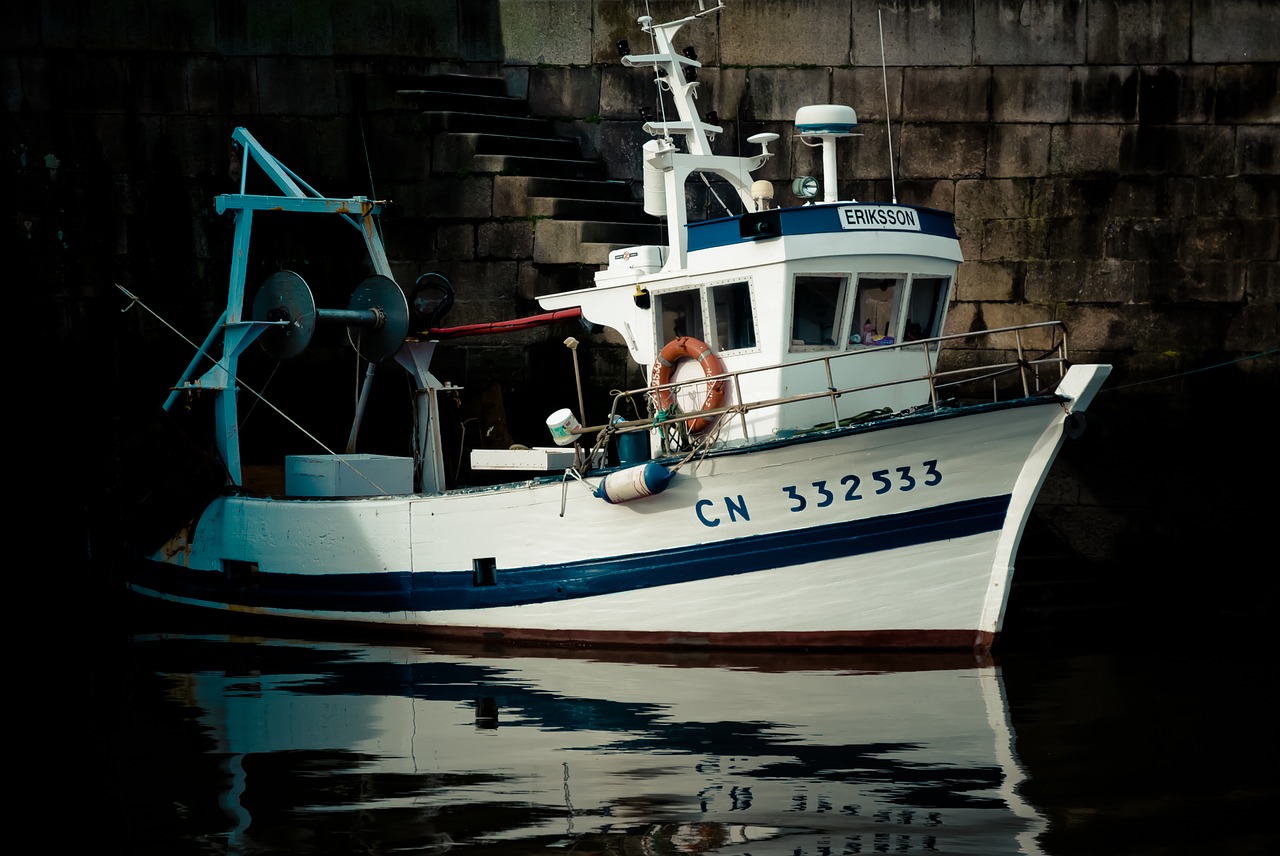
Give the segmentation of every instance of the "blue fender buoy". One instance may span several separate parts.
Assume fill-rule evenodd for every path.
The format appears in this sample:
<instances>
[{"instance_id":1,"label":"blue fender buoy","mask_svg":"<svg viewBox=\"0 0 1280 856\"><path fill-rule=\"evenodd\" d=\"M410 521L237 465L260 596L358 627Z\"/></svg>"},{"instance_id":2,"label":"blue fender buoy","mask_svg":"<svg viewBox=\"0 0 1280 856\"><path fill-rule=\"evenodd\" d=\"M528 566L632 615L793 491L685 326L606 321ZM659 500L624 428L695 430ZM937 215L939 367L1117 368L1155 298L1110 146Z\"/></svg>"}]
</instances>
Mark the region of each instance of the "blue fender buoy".
<instances>
[{"instance_id":1,"label":"blue fender buoy","mask_svg":"<svg viewBox=\"0 0 1280 856\"><path fill-rule=\"evenodd\" d=\"M613 504L617 504L658 494L665 490L674 475L672 471L654 462L650 461L641 465L614 472L604 478L594 492L595 496Z\"/></svg>"}]
</instances>

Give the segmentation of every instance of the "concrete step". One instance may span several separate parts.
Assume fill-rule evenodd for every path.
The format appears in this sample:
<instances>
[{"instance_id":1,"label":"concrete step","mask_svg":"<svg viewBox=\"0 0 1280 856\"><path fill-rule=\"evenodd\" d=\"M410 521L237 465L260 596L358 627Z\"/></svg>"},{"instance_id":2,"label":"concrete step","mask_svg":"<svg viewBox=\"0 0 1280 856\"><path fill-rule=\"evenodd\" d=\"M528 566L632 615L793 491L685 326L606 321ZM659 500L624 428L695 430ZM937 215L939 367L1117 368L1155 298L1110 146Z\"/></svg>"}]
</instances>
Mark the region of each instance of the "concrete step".
<instances>
[{"instance_id":1,"label":"concrete step","mask_svg":"<svg viewBox=\"0 0 1280 856\"><path fill-rule=\"evenodd\" d=\"M554 137L554 126L551 120L525 116L497 115L467 112L454 112L429 110L422 113L422 129L429 133L497 134L521 137Z\"/></svg>"},{"instance_id":2,"label":"concrete step","mask_svg":"<svg viewBox=\"0 0 1280 856\"><path fill-rule=\"evenodd\" d=\"M563 220L592 221L645 224L649 225L659 222L646 213L640 203L630 202L606 202L595 200L573 200L519 195L507 196L495 192L493 214L497 217L537 217Z\"/></svg>"},{"instance_id":3,"label":"concrete step","mask_svg":"<svg viewBox=\"0 0 1280 856\"><path fill-rule=\"evenodd\" d=\"M499 155L477 154L471 160L470 168L473 172L515 175L567 178L583 180L607 180L606 166L603 162L580 159L570 159L527 157L511 155Z\"/></svg>"},{"instance_id":4,"label":"concrete step","mask_svg":"<svg viewBox=\"0 0 1280 856\"><path fill-rule=\"evenodd\" d=\"M498 175L493 178L493 214L499 217L557 217L557 204L566 199L572 199L582 202L594 201L611 206L623 206L635 204L632 200L632 192L629 183L616 181L589 181L514 175ZM615 217L603 216L598 219L635 220L635 215ZM596 219L579 215L577 219ZM611 210L605 207L601 213Z\"/></svg>"},{"instance_id":5,"label":"concrete step","mask_svg":"<svg viewBox=\"0 0 1280 856\"><path fill-rule=\"evenodd\" d=\"M471 158L478 155L495 155L557 160L582 161L580 147L576 140L568 138L550 138L464 133L449 133L443 136L447 139L450 153L455 158Z\"/></svg>"},{"instance_id":6,"label":"concrete step","mask_svg":"<svg viewBox=\"0 0 1280 856\"><path fill-rule=\"evenodd\" d=\"M607 265L609 252L620 247L665 243L666 235L664 227L658 224L596 222L547 219L536 222L534 235L533 262L540 264L567 264L574 263Z\"/></svg>"},{"instance_id":7,"label":"concrete step","mask_svg":"<svg viewBox=\"0 0 1280 856\"><path fill-rule=\"evenodd\" d=\"M402 99L415 100L421 97L438 93L447 93L499 97L506 97L506 81L503 77L453 73L437 73L417 75L396 75L389 79L390 86Z\"/></svg>"},{"instance_id":8,"label":"concrete step","mask_svg":"<svg viewBox=\"0 0 1280 856\"><path fill-rule=\"evenodd\" d=\"M410 90L398 89L395 94L403 100L409 100L419 109L425 112L452 112L514 117L528 117L527 103L525 99L502 95L492 95L424 89L418 90Z\"/></svg>"}]
</instances>

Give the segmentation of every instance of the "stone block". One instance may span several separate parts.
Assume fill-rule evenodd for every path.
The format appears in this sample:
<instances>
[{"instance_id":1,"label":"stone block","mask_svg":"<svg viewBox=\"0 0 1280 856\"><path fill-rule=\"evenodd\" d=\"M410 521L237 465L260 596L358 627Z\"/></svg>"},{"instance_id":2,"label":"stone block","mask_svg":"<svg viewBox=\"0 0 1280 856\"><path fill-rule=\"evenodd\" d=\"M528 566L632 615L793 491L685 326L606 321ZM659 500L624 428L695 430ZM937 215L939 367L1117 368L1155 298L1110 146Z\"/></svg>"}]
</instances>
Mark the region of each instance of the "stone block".
<instances>
[{"instance_id":1,"label":"stone block","mask_svg":"<svg viewBox=\"0 0 1280 856\"><path fill-rule=\"evenodd\" d=\"M209 16L216 21L216 51L224 55L246 55L302 57L333 56L333 0L318 0L312 3L298 4L289 0L262 0L247 4L216 3L216 15Z\"/></svg>"},{"instance_id":2,"label":"stone block","mask_svg":"<svg viewBox=\"0 0 1280 856\"><path fill-rule=\"evenodd\" d=\"M419 180L430 174L429 150L423 137L398 132L397 116L389 114L370 113L362 117L363 137L361 144L365 151L361 155L361 160L366 161L379 187L388 182L410 182Z\"/></svg>"},{"instance_id":3,"label":"stone block","mask_svg":"<svg viewBox=\"0 0 1280 856\"><path fill-rule=\"evenodd\" d=\"M895 136L895 151L899 151L900 175L904 178L973 178L983 174L987 147L986 126L954 125L914 125L904 128L902 134Z\"/></svg>"},{"instance_id":4,"label":"stone block","mask_svg":"<svg viewBox=\"0 0 1280 856\"><path fill-rule=\"evenodd\" d=\"M435 257L442 261L467 261L475 258L475 226L471 224L442 225L437 231L436 238L436 250Z\"/></svg>"},{"instance_id":5,"label":"stone block","mask_svg":"<svg viewBox=\"0 0 1280 856\"><path fill-rule=\"evenodd\" d=\"M1081 0L1028 0L1021 2L1006 0L976 0L973 4L974 64L1019 65L1080 64L1086 60L1086 3Z\"/></svg>"},{"instance_id":6,"label":"stone block","mask_svg":"<svg viewBox=\"0 0 1280 856\"><path fill-rule=\"evenodd\" d=\"M183 66L182 73L189 109L197 114L250 115L260 111L257 96L257 66L251 59L236 57L223 58L201 57L191 57Z\"/></svg>"},{"instance_id":7,"label":"stone block","mask_svg":"<svg viewBox=\"0 0 1280 856\"><path fill-rule=\"evenodd\" d=\"M486 4L417 3L400 0L375 4L356 0L331 0L332 51L338 55L426 57L455 57L463 55L460 49L460 18L473 6L490 6ZM492 57L493 51L479 50L465 55L472 59L480 59L485 53Z\"/></svg>"},{"instance_id":8,"label":"stone block","mask_svg":"<svg viewBox=\"0 0 1280 856\"><path fill-rule=\"evenodd\" d=\"M1029 236L1027 246L1033 257L1050 258L1095 258L1101 255L1103 226L1107 223L1098 211L1093 214L1068 218L1031 218L1027 220ZM1042 248L1042 252L1034 255L1037 248Z\"/></svg>"},{"instance_id":9,"label":"stone block","mask_svg":"<svg viewBox=\"0 0 1280 856\"><path fill-rule=\"evenodd\" d=\"M1101 250L1107 258L1136 260L1157 259L1171 260L1180 258L1183 253L1182 244L1184 221L1159 217L1153 211L1151 219L1126 218L1108 220Z\"/></svg>"},{"instance_id":10,"label":"stone block","mask_svg":"<svg viewBox=\"0 0 1280 856\"><path fill-rule=\"evenodd\" d=\"M1280 174L1280 145L1277 141L1277 130L1275 126L1269 127L1240 127L1236 129L1238 168L1239 173L1246 175L1263 176L1275 176Z\"/></svg>"},{"instance_id":11,"label":"stone block","mask_svg":"<svg viewBox=\"0 0 1280 856\"><path fill-rule=\"evenodd\" d=\"M1230 175L1237 172L1236 155L1236 134L1231 127L1188 125L1156 126L1139 126L1128 129L1123 133L1120 157L1120 171L1125 173L1188 176Z\"/></svg>"},{"instance_id":12,"label":"stone block","mask_svg":"<svg viewBox=\"0 0 1280 856\"><path fill-rule=\"evenodd\" d=\"M961 266L957 274L955 292L956 300L989 302L996 301L1010 301L1015 299L1018 265L1006 262L972 261Z\"/></svg>"},{"instance_id":13,"label":"stone block","mask_svg":"<svg viewBox=\"0 0 1280 856\"><path fill-rule=\"evenodd\" d=\"M506 85L506 94L511 97L522 98L528 98L528 86L529 68L525 66L511 66L503 65L500 70Z\"/></svg>"},{"instance_id":14,"label":"stone block","mask_svg":"<svg viewBox=\"0 0 1280 856\"><path fill-rule=\"evenodd\" d=\"M896 182L896 199L905 204L920 205L954 213L956 209L956 190L957 182L949 178L932 180L905 180ZM866 197L868 201L887 201L892 199L888 180L876 183L872 193Z\"/></svg>"},{"instance_id":15,"label":"stone block","mask_svg":"<svg viewBox=\"0 0 1280 856\"><path fill-rule=\"evenodd\" d=\"M172 115L189 113L190 107L186 85L186 63L178 57L160 54L134 56L129 62L129 81L135 107L139 112Z\"/></svg>"},{"instance_id":16,"label":"stone block","mask_svg":"<svg viewBox=\"0 0 1280 856\"><path fill-rule=\"evenodd\" d=\"M909 105L911 122L986 122L991 119L992 73L988 67L947 68L921 67L904 69L902 100L904 104Z\"/></svg>"},{"instance_id":17,"label":"stone block","mask_svg":"<svg viewBox=\"0 0 1280 856\"><path fill-rule=\"evenodd\" d=\"M992 118L998 122L1025 122L1058 123L1066 121L1069 114L1071 91L1071 70L1065 66L997 66L992 69Z\"/></svg>"},{"instance_id":18,"label":"stone block","mask_svg":"<svg viewBox=\"0 0 1280 856\"><path fill-rule=\"evenodd\" d=\"M529 197L529 176L493 176L493 216L505 218L513 217L550 216L552 212L552 200Z\"/></svg>"},{"instance_id":19,"label":"stone block","mask_svg":"<svg viewBox=\"0 0 1280 856\"><path fill-rule=\"evenodd\" d=\"M482 301L510 301L516 296L520 264L514 261L489 260L458 262L451 266L449 276L461 301L465 299L474 308ZM468 323L514 317L513 306L494 305L489 312L489 317L481 317L467 322L455 321L450 317L450 323Z\"/></svg>"},{"instance_id":20,"label":"stone block","mask_svg":"<svg viewBox=\"0 0 1280 856\"><path fill-rule=\"evenodd\" d=\"M1134 341L1134 333L1145 340L1149 340L1152 333L1158 331L1159 317L1146 307L1123 306L1119 307L1079 303L1069 304L1061 308L1058 315L1065 323L1068 331L1070 352L1073 358L1080 359L1081 353L1113 353L1123 343Z\"/></svg>"},{"instance_id":21,"label":"stone block","mask_svg":"<svg viewBox=\"0 0 1280 856\"><path fill-rule=\"evenodd\" d=\"M1214 217L1199 217L1186 221L1186 253L1189 258L1229 261L1238 260L1280 259L1280 222L1273 218L1247 217Z\"/></svg>"},{"instance_id":22,"label":"stone block","mask_svg":"<svg viewBox=\"0 0 1280 856\"><path fill-rule=\"evenodd\" d=\"M980 259L984 237L986 220L979 218L956 219L956 225L962 256L967 261Z\"/></svg>"},{"instance_id":23,"label":"stone block","mask_svg":"<svg viewBox=\"0 0 1280 856\"><path fill-rule=\"evenodd\" d=\"M1054 320L1054 308L1027 302L989 302L982 305L982 329L991 330L1028 324L1037 324ZM1023 351L1046 351L1054 346L1058 333L1052 326L1029 330L1015 331L993 334L982 339L978 346L987 349L1009 350L1012 359L1020 344Z\"/></svg>"},{"instance_id":24,"label":"stone block","mask_svg":"<svg viewBox=\"0 0 1280 856\"><path fill-rule=\"evenodd\" d=\"M340 112L337 97L336 70L331 60L312 58L289 58L259 57L256 61L256 71L260 108L264 113L297 116L312 116L335 115Z\"/></svg>"},{"instance_id":25,"label":"stone block","mask_svg":"<svg viewBox=\"0 0 1280 856\"><path fill-rule=\"evenodd\" d=\"M905 66L935 65L942 66L969 66L974 64L973 22L971 3L920 3L867 4L855 2L853 6L853 65L858 66ZM883 49L881 54L881 32L883 28Z\"/></svg>"},{"instance_id":26,"label":"stone block","mask_svg":"<svg viewBox=\"0 0 1280 856\"><path fill-rule=\"evenodd\" d=\"M709 69L706 73L709 89L705 92L700 92L699 103L701 112L705 119L713 111L717 116L717 124L726 125L739 117L745 118L749 115L750 103L748 98L749 70L741 68L727 68L725 69ZM650 93L646 106L650 115L654 115L654 99Z\"/></svg>"},{"instance_id":27,"label":"stone block","mask_svg":"<svg viewBox=\"0 0 1280 856\"><path fill-rule=\"evenodd\" d=\"M997 260L1015 260L1031 258L1043 258L1049 255L1047 237L1042 220L1018 218L1014 219L993 219L985 222L980 257L985 261Z\"/></svg>"},{"instance_id":28,"label":"stone block","mask_svg":"<svg viewBox=\"0 0 1280 856\"><path fill-rule=\"evenodd\" d=\"M48 10L56 4L11 4L6 10L6 25L0 29L0 51L6 52L24 50L40 47L47 38L44 23Z\"/></svg>"},{"instance_id":29,"label":"stone block","mask_svg":"<svg viewBox=\"0 0 1280 856\"><path fill-rule=\"evenodd\" d=\"M459 55L473 60L495 62L502 59L500 6L493 3L460 3L457 9L457 47ZM452 9L452 4L415 4L411 5L443 6L445 15ZM433 36L433 43L443 44L446 34L442 33L439 37ZM432 14L437 13L433 7Z\"/></svg>"},{"instance_id":30,"label":"stone block","mask_svg":"<svg viewBox=\"0 0 1280 856\"><path fill-rule=\"evenodd\" d=\"M454 218L483 219L492 216L493 177L486 175L469 175L460 177L433 177L427 180L423 189L428 206L424 213L428 216L453 219Z\"/></svg>"},{"instance_id":31,"label":"stone block","mask_svg":"<svg viewBox=\"0 0 1280 856\"><path fill-rule=\"evenodd\" d=\"M74 113L101 112L125 113L133 100L129 80L129 64L126 56L103 53L79 54L60 52L50 56L43 62L23 61L23 82L31 107Z\"/></svg>"},{"instance_id":32,"label":"stone block","mask_svg":"<svg viewBox=\"0 0 1280 856\"><path fill-rule=\"evenodd\" d=\"M1246 262L1233 260L1197 260L1192 264L1189 276L1186 282L1189 286L1185 292L1178 295L1178 302L1184 304L1207 303L1242 303L1244 299L1248 269Z\"/></svg>"},{"instance_id":33,"label":"stone block","mask_svg":"<svg viewBox=\"0 0 1280 856\"><path fill-rule=\"evenodd\" d=\"M748 72L744 108L738 118L762 121L794 122L795 114L800 107L813 104L831 103L831 71L825 68L809 69L788 68L784 69L753 69Z\"/></svg>"},{"instance_id":34,"label":"stone block","mask_svg":"<svg viewBox=\"0 0 1280 856\"><path fill-rule=\"evenodd\" d=\"M1248 262L1246 269L1246 297L1251 303L1280 305L1280 262L1273 258L1271 259Z\"/></svg>"},{"instance_id":35,"label":"stone block","mask_svg":"<svg viewBox=\"0 0 1280 856\"><path fill-rule=\"evenodd\" d=\"M1140 74L1138 68L1119 66L1085 66L1074 68L1071 73L1071 87L1070 120L1074 122L1133 122L1136 118Z\"/></svg>"},{"instance_id":36,"label":"stone block","mask_svg":"<svg viewBox=\"0 0 1280 856\"><path fill-rule=\"evenodd\" d=\"M1224 346L1229 350L1241 352L1260 352L1273 350L1280 339L1280 309L1276 302L1268 304L1249 304L1239 307L1238 311L1228 322Z\"/></svg>"},{"instance_id":37,"label":"stone block","mask_svg":"<svg viewBox=\"0 0 1280 856\"><path fill-rule=\"evenodd\" d=\"M1142 68L1140 74L1138 120L1145 124L1205 123L1211 121L1215 100L1215 69L1210 66L1160 66Z\"/></svg>"},{"instance_id":38,"label":"stone block","mask_svg":"<svg viewBox=\"0 0 1280 856\"><path fill-rule=\"evenodd\" d=\"M991 127L986 174L994 179L1020 177L1043 176L1048 174L1049 160L1050 126L1043 124L996 124Z\"/></svg>"},{"instance_id":39,"label":"stone block","mask_svg":"<svg viewBox=\"0 0 1280 856\"><path fill-rule=\"evenodd\" d=\"M1102 211L1109 218L1173 218L1193 216L1198 209L1195 178L1127 176L1122 178L1102 177L1067 181L1063 186L1080 201L1075 207L1076 213L1085 214Z\"/></svg>"},{"instance_id":40,"label":"stone block","mask_svg":"<svg viewBox=\"0 0 1280 856\"><path fill-rule=\"evenodd\" d=\"M1267 176L1240 175L1228 182L1227 193L1234 198L1236 207L1234 210L1248 216L1280 218L1280 183Z\"/></svg>"},{"instance_id":41,"label":"stone block","mask_svg":"<svg viewBox=\"0 0 1280 856\"><path fill-rule=\"evenodd\" d=\"M1280 122L1280 63L1258 63L1249 65L1216 66L1216 78L1212 88L1215 120L1221 124L1235 123L1246 124L1276 124Z\"/></svg>"},{"instance_id":42,"label":"stone block","mask_svg":"<svg viewBox=\"0 0 1280 856\"><path fill-rule=\"evenodd\" d=\"M1034 303L1077 302L1082 301L1088 277L1087 261L1082 260L1027 262L1024 289L1025 299Z\"/></svg>"},{"instance_id":43,"label":"stone block","mask_svg":"<svg viewBox=\"0 0 1280 856\"><path fill-rule=\"evenodd\" d=\"M1003 180L963 180L956 183L956 213L958 217L973 218L1021 218L1029 215L1034 185L1026 180L1007 179Z\"/></svg>"},{"instance_id":44,"label":"stone block","mask_svg":"<svg viewBox=\"0 0 1280 856\"><path fill-rule=\"evenodd\" d=\"M77 0L52 0L41 4L8 4L13 9L33 8L39 19L40 42L45 49L155 51L204 53L214 49L215 0L195 0L185 3L147 3L140 9L137 3L84 3ZM15 14L7 9L6 16Z\"/></svg>"},{"instance_id":45,"label":"stone block","mask_svg":"<svg viewBox=\"0 0 1280 856\"><path fill-rule=\"evenodd\" d=\"M517 220L513 221L482 223L477 230L477 257L483 259L526 259L532 257L533 243L533 222L529 220Z\"/></svg>"},{"instance_id":46,"label":"stone block","mask_svg":"<svg viewBox=\"0 0 1280 856\"><path fill-rule=\"evenodd\" d=\"M878 68L832 69L832 103L846 105L854 108L863 131L868 126L883 125L887 114L892 122L899 124L905 120L915 120L917 115L914 109L918 105L909 102L911 112L904 108L903 84L904 68L890 68L882 69ZM928 93L927 100L936 100L936 93Z\"/></svg>"},{"instance_id":47,"label":"stone block","mask_svg":"<svg viewBox=\"0 0 1280 856\"><path fill-rule=\"evenodd\" d=\"M732 6L732 14L723 16L720 21L720 62L725 65L748 66L834 66L850 64L853 36L850 4L825 0L746 0ZM688 25L679 35L692 39L692 35L686 36L696 25Z\"/></svg>"},{"instance_id":48,"label":"stone block","mask_svg":"<svg viewBox=\"0 0 1280 856\"><path fill-rule=\"evenodd\" d=\"M656 89L652 76L638 69L606 67L600 71L598 111L601 116L608 119L623 119L637 121L643 109L653 115L656 96Z\"/></svg>"},{"instance_id":49,"label":"stone block","mask_svg":"<svg viewBox=\"0 0 1280 856\"><path fill-rule=\"evenodd\" d=\"M598 144L601 151L610 153L605 160L608 178L622 180L639 180L642 174L642 158L640 146L652 137L646 133L638 122L602 122L599 128Z\"/></svg>"},{"instance_id":50,"label":"stone block","mask_svg":"<svg viewBox=\"0 0 1280 856\"><path fill-rule=\"evenodd\" d=\"M1179 64L1189 61L1191 46L1191 0L1159 0L1159 2L1128 3L1122 2L1091 2L1088 6L1088 62L1101 64Z\"/></svg>"},{"instance_id":51,"label":"stone block","mask_svg":"<svg viewBox=\"0 0 1280 856\"><path fill-rule=\"evenodd\" d=\"M528 102L531 113L537 116L563 118L569 117L576 118L599 116L601 108L600 71L595 68L558 68L534 67L529 70Z\"/></svg>"},{"instance_id":52,"label":"stone block","mask_svg":"<svg viewBox=\"0 0 1280 856\"><path fill-rule=\"evenodd\" d=\"M605 160L612 152L602 148L601 143L603 136L603 121L598 115L585 118L553 122L554 137L565 139L576 140L578 147L578 157L590 160Z\"/></svg>"},{"instance_id":53,"label":"stone block","mask_svg":"<svg viewBox=\"0 0 1280 856\"><path fill-rule=\"evenodd\" d=\"M639 28L638 19L643 14L651 15L655 21L661 23L686 17L696 8L683 0L654 0L641 4L628 0L594 0L594 20L592 46L594 63L607 66L619 64L618 41L627 40L632 54L645 54L651 52L650 37ZM676 41L682 49L686 43L695 46L696 59L704 65L699 71L700 80L707 67L720 64L720 15L708 15L695 22L688 23L679 31ZM734 8L730 12L736 15L740 9Z\"/></svg>"},{"instance_id":54,"label":"stone block","mask_svg":"<svg viewBox=\"0 0 1280 856\"><path fill-rule=\"evenodd\" d=\"M1280 29L1280 8L1266 0L1192 0L1191 45L1191 60L1202 63L1269 62L1280 61L1280 40L1276 37Z\"/></svg>"},{"instance_id":55,"label":"stone block","mask_svg":"<svg viewBox=\"0 0 1280 856\"><path fill-rule=\"evenodd\" d=\"M1123 127L1116 125L1090 125L1068 124L1053 126L1050 139L1050 173L1057 175L1115 174L1120 171Z\"/></svg>"},{"instance_id":56,"label":"stone block","mask_svg":"<svg viewBox=\"0 0 1280 856\"><path fill-rule=\"evenodd\" d=\"M518 294L521 298L531 300L537 296L581 289L591 287L594 283L594 273L600 266L572 264L539 264L523 261L519 263L517 279Z\"/></svg>"},{"instance_id":57,"label":"stone block","mask_svg":"<svg viewBox=\"0 0 1280 856\"><path fill-rule=\"evenodd\" d=\"M593 15L592 4L578 0L498 0L500 29L504 62L515 65L589 65L592 61L592 31Z\"/></svg>"}]
</instances>

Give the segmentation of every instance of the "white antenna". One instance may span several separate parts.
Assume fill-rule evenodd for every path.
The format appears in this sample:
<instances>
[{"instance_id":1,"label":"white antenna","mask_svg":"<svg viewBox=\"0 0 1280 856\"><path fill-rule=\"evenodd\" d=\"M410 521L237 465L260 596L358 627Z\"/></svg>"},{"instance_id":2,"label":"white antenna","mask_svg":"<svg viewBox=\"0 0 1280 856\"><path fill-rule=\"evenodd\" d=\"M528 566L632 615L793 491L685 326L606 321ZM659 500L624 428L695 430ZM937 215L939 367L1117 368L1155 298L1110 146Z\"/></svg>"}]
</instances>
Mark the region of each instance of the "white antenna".
<instances>
[{"instance_id":1,"label":"white antenna","mask_svg":"<svg viewBox=\"0 0 1280 856\"><path fill-rule=\"evenodd\" d=\"M887 81L887 71L885 67L885 54L883 36L882 11L878 9L877 12L879 28L880 45L882 58L882 75L884 82L884 88L886 107L886 126L888 146L892 201L897 205L896 188L896 183L894 175L893 151L892 147L889 99Z\"/></svg>"}]
</instances>

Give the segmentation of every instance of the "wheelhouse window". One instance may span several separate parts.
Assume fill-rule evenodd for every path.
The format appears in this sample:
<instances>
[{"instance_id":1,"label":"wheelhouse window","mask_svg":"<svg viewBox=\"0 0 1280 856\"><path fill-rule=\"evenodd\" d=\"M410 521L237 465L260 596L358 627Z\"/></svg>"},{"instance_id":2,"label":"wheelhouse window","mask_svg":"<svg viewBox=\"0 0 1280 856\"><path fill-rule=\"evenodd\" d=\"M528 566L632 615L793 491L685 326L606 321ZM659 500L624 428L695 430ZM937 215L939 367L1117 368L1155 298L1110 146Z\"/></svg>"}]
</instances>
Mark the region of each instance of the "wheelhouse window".
<instances>
[{"instance_id":1,"label":"wheelhouse window","mask_svg":"<svg viewBox=\"0 0 1280 856\"><path fill-rule=\"evenodd\" d=\"M925 275L914 275L911 280L903 336L904 342L933 337L941 335L941 324L946 303L949 298L951 278Z\"/></svg>"},{"instance_id":2,"label":"wheelhouse window","mask_svg":"<svg viewBox=\"0 0 1280 856\"><path fill-rule=\"evenodd\" d=\"M836 275L797 275L794 282L791 329L791 350L813 350L836 347L841 338L847 277Z\"/></svg>"},{"instance_id":3,"label":"wheelhouse window","mask_svg":"<svg viewBox=\"0 0 1280 856\"><path fill-rule=\"evenodd\" d=\"M688 336L705 341L701 297L701 292L697 288L660 294L656 296L658 317L661 325L661 335L658 347L676 338Z\"/></svg>"},{"instance_id":4,"label":"wheelhouse window","mask_svg":"<svg viewBox=\"0 0 1280 856\"><path fill-rule=\"evenodd\" d=\"M756 337L750 287L748 282L743 281L709 286L708 293L712 316L712 326L715 332L715 342L710 343L715 350L724 351L754 348L756 344Z\"/></svg>"},{"instance_id":5,"label":"wheelhouse window","mask_svg":"<svg viewBox=\"0 0 1280 856\"><path fill-rule=\"evenodd\" d=\"M893 344L901 339L900 322L900 301L906 279L905 275L861 275L858 280L853 326L849 340L852 345L882 345Z\"/></svg>"}]
</instances>

